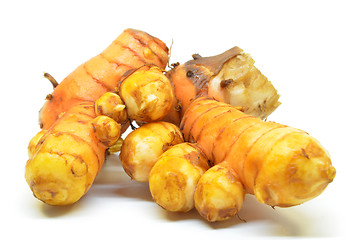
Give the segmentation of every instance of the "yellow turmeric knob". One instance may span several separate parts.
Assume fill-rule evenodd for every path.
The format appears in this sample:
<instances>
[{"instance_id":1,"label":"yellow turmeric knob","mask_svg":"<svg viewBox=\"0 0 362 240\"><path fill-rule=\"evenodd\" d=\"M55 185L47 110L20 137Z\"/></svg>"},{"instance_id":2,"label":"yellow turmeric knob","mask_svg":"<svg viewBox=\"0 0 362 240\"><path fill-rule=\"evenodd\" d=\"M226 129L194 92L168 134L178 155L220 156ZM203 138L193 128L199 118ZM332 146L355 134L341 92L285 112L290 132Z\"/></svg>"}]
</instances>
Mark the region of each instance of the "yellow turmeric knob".
<instances>
[{"instance_id":1,"label":"yellow turmeric knob","mask_svg":"<svg viewBox=\"0 0 362 240\"><path fill-rule=\"evenodd\" d=\"M238 177L236 172L232 169L228 163L224 162L212 167L206 171L204 175L202 175L197 185L194 198L195 202L195 206L199 213L210 222L220 221L225 220L236 215L241 208L244 201L245 192L242 184Z\"/></svg>"},{"instance_id":2,"label":"yellow turmeric knob","mask_svg":"<svg viewBox=\"0 0 362 240\"><path fill-rule=\"evenodd\" d=\"M126 107L118 94L112 92L108 92L104 94L95 102L95 111L97 115L97 116L104 115L105 115L113 119L117 122L119 123L123 123L127 121L128 119L127 110L126 112Z\"/></svg>"},{"instance_id":3,"label":"yellow turmeric knob","mask_svg":"<svg viewBox=\"0 0 362 240\"><path fill-rule=\"evenodd\" d=\"M197 183L209 166L207 160L201 152L201 151L195 144L187 143L181 143L171 147L161 155L156 163L151 170L149 177L149 185L152 196L156 203L166 210L176 212L187 212L194 208L194 193Z\"/></svg>"},{"instance_id":4,"label":"yellow turmeric knob","mask_svg":"<svg viewBox=\"0 0 362 240\"><path fill-rule=\"evenodd\" d=\"M108 147L116 143L119 138L121 134L121 126L116 121L109 117L102 115L97 117L92 121L92 124L94 131L95 136L105 145Z\"/></svg>"},{"instance_id":5,"label":"yellow turmeric knob","mask_svg":"<svg viewBox=\"0 0 362 240\"><path fill-rule=\"evenodd\" d=\"M130 119L142 122L151 122L161 120L168 113L172 106L174 98L173 89L172 85L168 78L163 74L163 70L155 66L149 67L148 65L137 70L124 79L120 88L120 95L125 103Z\"/></svg>"}]
</instances>

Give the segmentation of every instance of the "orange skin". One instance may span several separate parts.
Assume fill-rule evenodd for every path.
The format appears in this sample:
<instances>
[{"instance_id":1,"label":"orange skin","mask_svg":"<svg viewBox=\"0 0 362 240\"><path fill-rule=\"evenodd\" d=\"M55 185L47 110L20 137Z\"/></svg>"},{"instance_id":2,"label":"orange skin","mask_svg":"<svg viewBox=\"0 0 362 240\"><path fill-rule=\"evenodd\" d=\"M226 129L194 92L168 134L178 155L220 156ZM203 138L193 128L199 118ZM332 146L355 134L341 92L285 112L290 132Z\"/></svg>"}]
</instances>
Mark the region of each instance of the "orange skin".
<instances>
[{"instance_id":1,"label":"orange skin","mask_svg":"<svg viewBox=\"0 0 362 240\"><path fill-rule=\"evenodd\" d=\"M173 108L166 117L165 120L169 121L179 126L182 117L189 105L196 97L205 96L213 96L217 98L218 93L212 92L212 89L209 89L208 84L213 77L218 74L224 64L229 60L242 52L241 48L235 47L223 53L210 57L202 57L197 54L192 55L193 59L181 65L177 64L166 74L173 84L175 93L177 99L174 103L174 107Z\"/></svg>"},{"instance_id":2,"label":"orange skin","mask_svg":"<svg viewBox=\"0 0 362 240\"><path fill-rule=\"evenodd\" d=\"M81 65L65 78L55 89L51 96L51 99L46 102L40 112L39 119L40 125L42 129L46 129L50 128L63 112L64 113L74 105L84 101L94 102L103 94L110 91L114 91L119 84L121 78L128 70L136 68L146 64L154 64L164 69L168 61L168 48L162 41L146 33L132 29L126 29L112 44L101 53Z\"/></svg>"},{"instance_id":3,"label":"orange skin","mask_svg":"<svg viewBox=\"0 0 362 240\"><path fill-rule=\"evenodd\" d=\"M266 122L258 118L247 115L228 104L211 99L202 97L193 101L185 112L180 127L184 135L185 141L196 143L203 151L208 159L215 165L226 162L235 170L247 193L255 194L259 201L274 206L286 207L300 204L319 195L334 178L336 171L332 165L328 152L312 137L304 131L274 122Z\"/></svg>"},{"instance_id":4,"label":"orange skin","mask_svg":"<svg viewBox=\"0 0 362 240\"><path fill-rule=\"evenodd\" d=\"M102 142L96 138L92 122L95 117L95 101L106 92L113 91L118 87L123 75L126 75L128 70L135 69L147 64L152 64L164 69L168 61L168 47L158 39L144 32L131 29L127 29L106 49L100 54L81 65L57 86L41 110L39 118L41 129L47 130L41 138L30 142L33 147L29 148L29 159L26 164L25 178L35 197L51 205L67 205L78 201L89 189L102 166L105 158L105 151L109 146L107 142ZM123 131L129 126L124 124Z\"/></svg>"}]
</instances>

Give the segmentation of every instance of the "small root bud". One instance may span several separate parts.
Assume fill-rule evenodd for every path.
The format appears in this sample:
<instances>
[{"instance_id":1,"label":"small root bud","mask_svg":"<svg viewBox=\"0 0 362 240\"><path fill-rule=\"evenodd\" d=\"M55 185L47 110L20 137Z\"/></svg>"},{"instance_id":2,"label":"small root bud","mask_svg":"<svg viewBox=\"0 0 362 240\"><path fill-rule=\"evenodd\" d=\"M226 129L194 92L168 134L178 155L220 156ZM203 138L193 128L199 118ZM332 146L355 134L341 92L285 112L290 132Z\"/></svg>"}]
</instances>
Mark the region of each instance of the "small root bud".
<instances>
[{"instance_id":1,"label":"small root bud","mask_svg":"<svg viewBox=\"0 0 362 240\"><path fill-rule=\"evenodd\" d=\"M116 143L119 138L121 134L121 125L111 118L103 115L96 117L92 122L93 127L95 136L105 145L109 147Z\"/></svg>"},{"instance_id":2,"label":"small root bud","mask_svg":"<svg viewBox=\"0 0 362 240\"><path fill-rule=\"evenodd\" d=\"M43 76L50 81L53 86L53 89L55 89L59 84L50 74L45 72Z\"/></svg>"},{"instance_id":3,"label":"small root bud","mask_svg":"<svg viewBox=\"0 0 362 240\"><path fill-rule=\"evenodd\" d=\"M118 111L122 111L127 107L123 104L119 104L115 106L114 109L114 110Z\"/></svg>"},{"instance_id":4,"label":"small root bud","mask_svg":"<svg viewBox=\"0 0 362 240\"><path fill-rule=\"evenodd\" d=\"M109 117L119 123L123 123L127 121L128 117L127 111L123 101L122 100L118 94L112 92L108 92L104 94L95 102L95 111L98 117L99 116L104 115Z\"/></svg>"},{"instance_id":5,"label":"small root bud","mask_svg":"<svg viewBox=\"0 0 362 240\"><path fill-rule=\"evenodd\" d=\"M46 100L50 100L48 101L52 100L53 96L52 94L48 94L45 99Z\"/></svg>"}]
</instances>

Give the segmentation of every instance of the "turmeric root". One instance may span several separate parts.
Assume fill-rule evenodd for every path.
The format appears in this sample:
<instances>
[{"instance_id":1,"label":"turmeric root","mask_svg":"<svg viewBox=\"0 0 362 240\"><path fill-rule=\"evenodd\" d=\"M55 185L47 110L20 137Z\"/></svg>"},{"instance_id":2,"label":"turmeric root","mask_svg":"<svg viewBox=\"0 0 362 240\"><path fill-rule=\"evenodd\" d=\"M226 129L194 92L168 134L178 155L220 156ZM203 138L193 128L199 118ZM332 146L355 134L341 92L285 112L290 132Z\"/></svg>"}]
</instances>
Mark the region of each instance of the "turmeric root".
<instances>
[{"instance_id":1,"label":"turmeric root","mask_svg":"<svg viewBox=\"0 0 362 240\"><path fill-rule=\"evenodd\" d=\"M226 220L231 217L236 215L240 210L244 201L245 191L243 186L237 174L226 161L223 162L208 169L205 174L202 175L197 184L194 195L195 206L200 215L207 219L208 221L212 222Z\"/></svg>"},{"instance_id":2,"label":"turmeric root","mask_svg":"<svg viewBox=\"0 0 362 240\"><path fill-rule=\"evenodd\" d=\"M246 193L254 194L259 202L273 206L286 207L301 204L319 195L335 177L336 171L332 164L328 153L315 138L303 131L274 122L266 122L241 112L228 104L219 102L212 99L200 98L191 103L182 120L181 127L186 141L195 142L203 151L212 164L217 165L225 162L229 165L243 185ZM201 197L198 202L217 201L208 199L213 195L205 195L201 193L195 193L195 196ZM213 213L207 213L205 206L201 214L207 216ZM202 177L199 184L203 184Z\"/></svg>"},{"instance_id":3,"label":"turmeric root","mask_svg":"<svg viewBox=\"0 0 362 240\"><path fill-rule=\"evenodd\" d=\"M52 77L48 76L55 88L40 112L40 123L42 130L28 143L29 159L26 164L25 177L35 197L51 205L67 205L78 201L90 188L104 161L106 149L113 146L112 151L118 151L121 145L120 159L127 174L136 181L149 181L150 191L157 204L170 211L188 211L194 207L209 221L220 221L235 216L242 206L245 194L254 194L259 202L273 206L288 207L303 203L319 195L334 178L336 173L328 153L319 142L304 131L276 123L262 121L279 106L279 95L264 75L255 67L252 58L236 47L217 56L204 58L199 55L193 55L194 59L182 65L175 65L167 74L173 84L166 77L163 69L168 61L168 49L161 41L145 33L128 29L117 38L105 51L80 66L59 84ZM119 137L129 124L129 119L145 124L128 135L124 141ZM190 143L183 143L183 136Z\"/></svg>"},{"instance_id":4,"label":"turmeric root","mask_svg":"<svg viewBox=\"0 0 362 240\"><path fill-rule=\"evenodd\" d=\"M210 97L222 102L228 103L240 109L247 114L264 119L272 113L280 104L279 99L279 95L271 83L254 65L254 60L240 48L235 47L223 53L212 57L202 57L198 54L194 54L193 59L181 65L177 65L166 73L174 86L176 99L173 104L173 107L164 120L179 124L183 115L190 104L195 98L203 96Z\"/></svg>"},{"instance_id":5,"label":"turmeric root","mask_svg":"<svg viewBox=\"0 0 362 240\"><path fill-rule=\"evenodd\" d=\"M126 173L133 179L137 181L144 182L148 181L150 171L162 153L172 146L183 142L182 134L178 127L171 123L165 122L153 122L145 124L128 134L124 140L119 157L122 163L122 165Z\"/></svg>"},{"instance_id":6,"label":"turmeric root","mask_svg":"<svg viewBox=\"0 0 362 240\"><path fill-rule=\"evenodd\" d=\"M168 78L163 74L163 70L156 66L144 66L128 74L121 82L119 94L125 103L129 117L129 118L138 122L153 122L161 120L168 113L172 106L174 99L173 88Z\"/></svg>"},{"instance_id":7,"label":"turmeric root","mask_svg":"<svg viewBox=\"0 0 362 240\"><path fill-rule=\"evenodd\" d=\"M89 101L94 102L101 97L104 93L114 91L119 84L120 78L128 71L149 64L154 64L164 70L168 61L168 48L162 41L144 32L132 29L127 29L119 36L101 53L82 64L64 79L60 84L55 87L50 99L44 105L39 114L39 121L42 129L49 129L58 118L75 104L84 101Z\"/></svg>"},{"instance_id":8,"label":"turmeric root","mask_svg":"<svg viewBox=\"0 0 362 240\"><path fill-rule=\"evenodd\" d=\"M93 133L93 128L90 123L95 117L94 110L94 106L91 102L86 104L76 105L70 109L57 121L55 125L44 134L37 143L32 153L32 157L27 161L26 166L25 177L35 197L51 205L67 205L75 202L88 191L95 177L103 164L105 151L107 146L99 142Z\"/></svg>"},{"instance_id":9,"label":"turmeric root","mask_svg":"<svg viewBox=\"0 0 362 240\"><path fill-rule=\"evenodd\" d=\"M156 203L168 211L181 212L186 212L194 208L194 190L198 181L202 175L209 167L208 162L201 150L194 144L188 143L181 143L171 147L160 156L155 164L152 168L149 175L149 183L150 191Z\"/></svg>"},{"instance_id":10,"label":"turmeric root","mask_svg":"<svg viewBox=\"0 0 362 240\"><path fill-rule=\"evenodd\" d=\"M71 204L79 200L89 189L102 166L105 156L105 151L111 143L98 138L103 135L108 136L111 132L103 132L106 128L98 128L93 125L96 115L94 107L95 101L101 97L104 93L112 91L117 87L122 76L128 70L138 68L146 64L155 64L161 68L165 67L168 61L168 48L160 40L140 31L127 29L106 49L100 54L81 65L58 85L57 85L40 112L40 125L43 130L38 136L32 139L29 145L29 153L30 157L26 164L25 171L25 178L35 197L44 202L53 205L64 205ZM118 135L112 134L114 138Z\"/></svg>"},{"instance_id":11,"label":"turmeric root","mask_svg":"<svg viewBox=\"0 0 362 240\"><path fill-rule=\"evenodd\" d=\"M116 122L116 121L109 117L108 116L100 115L93 119L91 123L93 127L94 133L94 134L99 141L106 146L109 147L116 143L119 138L121 135L121 125Z\"/></svg>"},{"instance_id":12,"label":"turmeric root","mask_svg":"<svg viewBox=\"0 0 362 240\"><path fill-rule=\"evenodd\" d=\"M124 103L119 95L115 93L111 92L108 92L104 94L95 102L95 111L97 116L101 116L102 115L107 116L111 118L117 122L123 125L127 125L124 123L128 121L128 115Z\"/></svg>"}]
</instances>

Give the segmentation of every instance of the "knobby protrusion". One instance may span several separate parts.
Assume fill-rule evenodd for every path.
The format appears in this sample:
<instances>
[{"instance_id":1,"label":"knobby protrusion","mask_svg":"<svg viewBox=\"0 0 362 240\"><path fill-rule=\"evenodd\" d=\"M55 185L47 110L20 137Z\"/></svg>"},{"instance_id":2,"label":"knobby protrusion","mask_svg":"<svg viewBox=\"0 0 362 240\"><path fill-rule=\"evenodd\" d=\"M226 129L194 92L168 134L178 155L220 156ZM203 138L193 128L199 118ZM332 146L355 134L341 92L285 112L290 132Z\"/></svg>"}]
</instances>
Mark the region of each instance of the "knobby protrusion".
<instances>
[{"instance_id":1,"label":"knobby protrusion","mask_svg":"<svg viewBox=\"0 0 362 240\"><path fill-rule=\"evenodd\" d=\"M193 54L192 57L195 61L196 60L202 58L201 55L196 53L197 54Z\"/></svg>"}]
</instances>

